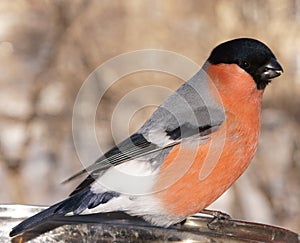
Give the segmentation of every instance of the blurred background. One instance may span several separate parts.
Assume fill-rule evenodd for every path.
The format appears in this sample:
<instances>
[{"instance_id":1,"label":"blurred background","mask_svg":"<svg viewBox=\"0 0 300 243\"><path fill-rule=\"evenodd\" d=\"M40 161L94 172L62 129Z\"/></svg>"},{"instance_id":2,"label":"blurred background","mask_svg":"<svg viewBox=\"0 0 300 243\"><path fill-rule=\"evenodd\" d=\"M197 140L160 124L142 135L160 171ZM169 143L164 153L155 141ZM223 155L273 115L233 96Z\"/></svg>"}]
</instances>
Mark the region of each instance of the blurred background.
<instances>
[{"instance_id":1,"label":"blurred background","mask_svg":"<svg viewBox=\"0 0 300 243\"><path fill-rule=\"evenodd\" d=\"M72 135L72 113L76 96L81 86L91 72L105 61L120 54L141 49L159 49L173 51L189 58L200 65L205 61L213 47L219 43L237 37L253 37L265 42L273 50L284 69L284 74L273 82L267 89L264 97L260 143L256 157L245 174L211 208L224 211L236 218L278 225L300 233L300 0L251 0L215 0L209 1L183 0L147 1L129 0L125 1L93 0L61 0L43 1L35 0L21 1L1 0L0 5L0 183L3 187L0 191L0 203L14 203L48 205L64 198L79 181L65 185L59 184L82 167L75 150ZM134 131L145 120L154 107L142 108L131 120L129 126L122 121L122 114L127 112L120 113L112 137L111 118L117 103L129 92L145 85L157 85L175 90L183 81L165 73L148 72L139 72L120 79L106 92L97 111L96 121L98 142L104 150L110 147L127 133ZM145 104L146 95L135 95L134 104ZM161 101L164 97L159 92L154 98Z\"/></svg>"}]
</instances>

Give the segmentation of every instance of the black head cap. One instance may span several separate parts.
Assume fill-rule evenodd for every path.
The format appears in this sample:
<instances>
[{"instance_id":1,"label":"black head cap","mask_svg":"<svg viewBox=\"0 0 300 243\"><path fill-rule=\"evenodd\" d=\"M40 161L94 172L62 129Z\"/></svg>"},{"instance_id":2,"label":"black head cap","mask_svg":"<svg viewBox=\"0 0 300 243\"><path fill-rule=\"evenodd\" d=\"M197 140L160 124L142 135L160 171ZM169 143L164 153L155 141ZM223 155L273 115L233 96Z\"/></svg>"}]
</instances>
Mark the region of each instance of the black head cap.
<instances>
[{"instance_id":1,"label":"black head cap","mask_svg":"<svg viewBox=\"0 0 300 243\"><path fill-rule=\"evenodd\" d=\"M258 89L264 89L269 82L274 78L280 75L283 71L281 65L277 62L276 58L270 49L263 43L257 40L249 38L239 38L225 42L217 46L212 52L208 59L209 62L213 64L219 64L223 63L232 64L236 64L238 65L251 75L256 83Z\"/></svg>"}]
</instances>

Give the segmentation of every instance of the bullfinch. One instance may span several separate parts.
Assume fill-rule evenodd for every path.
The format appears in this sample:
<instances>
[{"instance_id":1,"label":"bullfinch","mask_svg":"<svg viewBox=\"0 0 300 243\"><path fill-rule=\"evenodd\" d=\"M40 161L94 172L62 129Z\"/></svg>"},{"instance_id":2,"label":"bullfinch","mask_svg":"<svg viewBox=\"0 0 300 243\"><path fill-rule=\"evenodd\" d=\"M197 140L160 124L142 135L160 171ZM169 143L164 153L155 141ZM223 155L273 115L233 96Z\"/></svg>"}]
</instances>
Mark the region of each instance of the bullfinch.
<instances>
[{"instance_id":1,"label":"bullfinch","mask_svg":"<svg viewBox=\"0 0 300 243\"><path fill-rule=\"evenodd\" d=\"M263 43L257 40L249 38L239 38L222 43L214 48L207 60L199 71L179 88L160 105L152 115L138 131L107 152L87 168L72 176L68 181L87 173L86 177L66 199L23 221L12 229L10 236L14 236L45 222L53 217L67 215L121 211L133 216L141 217L153 225L165 227L181 222L188 216L202 211L228 189L246 169L253 157L258 145L262 96L266 87L272 79L281 75L283 69L270 49Z\"/></svg>"}]
</instances>

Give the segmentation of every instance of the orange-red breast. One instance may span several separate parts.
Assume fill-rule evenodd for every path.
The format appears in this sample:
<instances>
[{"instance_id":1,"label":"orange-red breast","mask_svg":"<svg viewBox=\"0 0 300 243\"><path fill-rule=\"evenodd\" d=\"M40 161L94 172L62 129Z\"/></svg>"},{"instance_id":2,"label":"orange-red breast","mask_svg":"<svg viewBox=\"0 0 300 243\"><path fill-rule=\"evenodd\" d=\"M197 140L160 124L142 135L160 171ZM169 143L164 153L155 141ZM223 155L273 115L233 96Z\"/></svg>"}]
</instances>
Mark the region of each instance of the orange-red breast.
<instances>
[{"instance_id":1,"label":"orange-red breast","mask_svg":"<svg viewBox=\"0 0 300 243\"><path fill-rule=\"evenodd\" d=\"M219 197L245 170L253 157L257 147L260 125L261 100L265 88L270 80L280 75L283 70L270 49L260 41L248 38L241 38L225 42L215 47L208 59L200 70L167 99L161 105L138 131L102 156L93 164L86 169L76 174L71 179L87 172L88 176L71 194L67 199L52 206L17 225L11 232L9 236L14 236L46 221L53 216L58 215L100 212L123 211L131 215L141 216L152 224L165 227L181 221L190 215L201 211Z\"/></svg>"}]
</instances>

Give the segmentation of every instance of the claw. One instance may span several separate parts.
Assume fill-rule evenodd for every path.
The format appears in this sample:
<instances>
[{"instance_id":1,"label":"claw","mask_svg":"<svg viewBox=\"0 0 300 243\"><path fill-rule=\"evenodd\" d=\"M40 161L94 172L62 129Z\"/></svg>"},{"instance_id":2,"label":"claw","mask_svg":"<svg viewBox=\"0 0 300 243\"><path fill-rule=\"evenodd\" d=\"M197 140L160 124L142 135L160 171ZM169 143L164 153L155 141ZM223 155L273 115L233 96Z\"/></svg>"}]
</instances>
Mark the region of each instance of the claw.
<instances>
[{"instance_id":1,"label":"claw","mask_svg":"<svg viewBox=\"0 0 300 243\"><path fill-rule=\"evenodd\" d=\"M201 213L213 216L213 217L209 223L208 222L207 227L211 230L220 230L225 223L228 223L231 218L231 216L230 215L223 212L219 211L205 209L201 211Z\"/></svg>"}]
</instances>

